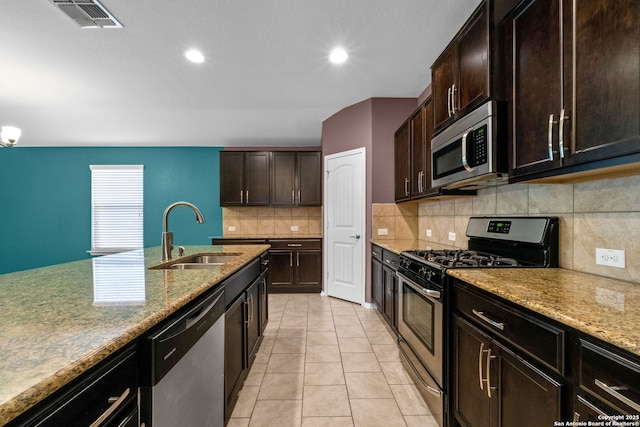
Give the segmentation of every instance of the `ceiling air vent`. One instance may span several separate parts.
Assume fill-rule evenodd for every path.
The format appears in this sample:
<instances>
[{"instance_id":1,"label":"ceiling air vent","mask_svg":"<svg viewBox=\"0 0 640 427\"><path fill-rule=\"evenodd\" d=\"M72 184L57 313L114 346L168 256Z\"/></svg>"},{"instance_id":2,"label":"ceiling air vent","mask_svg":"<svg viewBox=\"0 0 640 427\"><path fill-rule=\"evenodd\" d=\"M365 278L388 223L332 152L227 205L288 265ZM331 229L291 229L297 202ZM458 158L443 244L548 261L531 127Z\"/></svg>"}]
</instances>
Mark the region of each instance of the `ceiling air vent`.
<instances>
[{"instance_id":1,"label":"ceiling air vent","mask_svg":"<svg viewBox=\"0 0 640 427\"><path fill-rule=\"evenodd\" d=\"M96 0L49 0L82 28L122 28L122 26L109 11Z\"/></svg>"}]
</instances>

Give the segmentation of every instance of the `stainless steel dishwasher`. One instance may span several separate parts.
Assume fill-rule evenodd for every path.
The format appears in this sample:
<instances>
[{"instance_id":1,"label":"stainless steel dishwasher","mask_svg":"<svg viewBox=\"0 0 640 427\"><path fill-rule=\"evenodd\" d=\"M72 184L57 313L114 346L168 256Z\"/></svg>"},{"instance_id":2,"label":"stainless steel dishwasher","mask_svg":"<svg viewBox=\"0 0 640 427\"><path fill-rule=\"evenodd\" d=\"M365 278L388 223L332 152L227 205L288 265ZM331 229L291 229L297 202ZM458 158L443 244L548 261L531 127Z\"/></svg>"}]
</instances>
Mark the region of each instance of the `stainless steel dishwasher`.
<instances>
[{"instance_id":1,"label":"stainless steel dishwasher","mask_svg":"<svg viewBox=\"0 0 640 427\"><path fill-rule=\"evenodd\" d=\"M224 423L224 315L225 309L224 288L211 295L149 338L150 354L152 363L148 387L141 388L142 408L141 427L168 427L183 426L222 427Z\"/></svg>"}]
</instances>

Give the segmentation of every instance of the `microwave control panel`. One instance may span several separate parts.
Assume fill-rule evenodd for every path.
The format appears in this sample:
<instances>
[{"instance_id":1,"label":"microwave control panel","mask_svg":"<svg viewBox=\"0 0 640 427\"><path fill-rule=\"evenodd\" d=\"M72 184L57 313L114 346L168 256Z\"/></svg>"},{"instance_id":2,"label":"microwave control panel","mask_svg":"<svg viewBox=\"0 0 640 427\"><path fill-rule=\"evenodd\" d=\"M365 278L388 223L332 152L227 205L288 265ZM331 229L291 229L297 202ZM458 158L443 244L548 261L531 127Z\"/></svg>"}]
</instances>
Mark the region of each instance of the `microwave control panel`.
<instances>
[{"instance_id":1,"label":"microwave control panel","mask_svg":"<svg viewBox=\"0 0 640 427\"><path fill-rule=\"evenodd\" d=\"M487 126L486 124L481 127L474 130L473 135L473 162L475 166L487 163L488 140L487 131Z\"/></svg>"}]
</instances>

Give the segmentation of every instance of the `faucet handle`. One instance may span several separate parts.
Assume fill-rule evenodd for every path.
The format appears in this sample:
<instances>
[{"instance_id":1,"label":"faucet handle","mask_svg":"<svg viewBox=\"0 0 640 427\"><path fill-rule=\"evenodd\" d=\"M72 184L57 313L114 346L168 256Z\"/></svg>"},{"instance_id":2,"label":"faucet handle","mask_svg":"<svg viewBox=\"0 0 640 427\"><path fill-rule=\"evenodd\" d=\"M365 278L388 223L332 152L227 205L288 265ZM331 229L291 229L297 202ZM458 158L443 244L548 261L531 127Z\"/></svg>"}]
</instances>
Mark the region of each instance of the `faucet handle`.
<instances>
[{"instance_id":1,"label":"faucet handle","mask_svg":"<svg viewBox=\"0 0 640 427\"><path fill-rule=\"evenodd\" d=\"M180 257L184 256L185 252L185 247L181 246L179 246L178 249L179 250L178 255Z\"/></svg>"}]
</instances>

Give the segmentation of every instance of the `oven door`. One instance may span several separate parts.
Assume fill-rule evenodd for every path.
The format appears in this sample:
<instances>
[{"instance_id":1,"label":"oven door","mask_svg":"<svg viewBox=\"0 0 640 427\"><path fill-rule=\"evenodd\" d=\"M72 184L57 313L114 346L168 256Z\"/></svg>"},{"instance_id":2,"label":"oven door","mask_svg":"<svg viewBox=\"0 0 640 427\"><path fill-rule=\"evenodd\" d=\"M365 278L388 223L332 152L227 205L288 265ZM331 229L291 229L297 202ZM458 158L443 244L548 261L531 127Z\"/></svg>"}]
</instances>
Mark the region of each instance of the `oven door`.
<instances>
[{"instance_id":1,"label":"oven door","mask_svg":"<svg viewBox=\"0 0 640 427\"><path fill-rule=\"evenodd\" d=\"M443 309L442 296L439 291L427 289L415 283L397 271L399 282L399 297L398 330L401 336L407 343L411 349L433 378L441 389L443 384Z\"/></svg>"}]
</instances>

